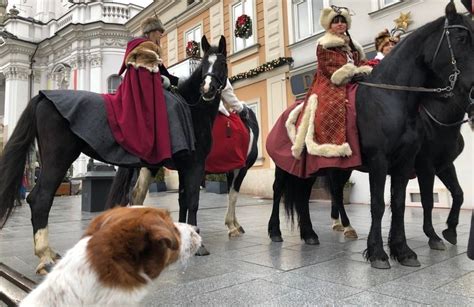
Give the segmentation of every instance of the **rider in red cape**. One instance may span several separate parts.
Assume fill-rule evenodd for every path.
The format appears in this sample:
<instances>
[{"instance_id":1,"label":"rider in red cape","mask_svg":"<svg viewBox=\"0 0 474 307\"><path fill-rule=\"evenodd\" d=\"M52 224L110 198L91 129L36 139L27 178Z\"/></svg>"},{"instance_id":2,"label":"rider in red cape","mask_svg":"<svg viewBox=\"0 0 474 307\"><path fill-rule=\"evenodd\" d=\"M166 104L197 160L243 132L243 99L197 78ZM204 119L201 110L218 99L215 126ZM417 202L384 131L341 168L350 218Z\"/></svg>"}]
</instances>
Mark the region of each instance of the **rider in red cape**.
<instances>
[{"instance_id":1,"label":"rider in red cape","mask_svg":"<svg viewBox=\"0 0 474 307\"><path fill-rule=\"evenodd\" d=\"M164 31L162 23L156 18L147 18L142 25L145 38L135 38L128 43L123 63L119 75L127 70L122 82L118 88L115 94L103 94L109 125L116 141L125 149L150 164L157 164L171 157L171 147L168 120L159 67L162 63L160 58L159 39Z\"/></svg>"},{"instance_id":2,"label":"rider in red cape","mask_svg":"<svg viewBox=\"0 0 474 307\"><path fill-rule=\"evenodd\" d=\"M333 167L342 168L352 168L361 165L361 158L357 132L355 108L355 86L349 83L353 76L360 74L369 74L372 68L364 65L365 57L362 47L352 40L348 32L351 24L351 18L348 9L332 6L321 11L320 22L322 26L326 31L325 35L318 40L317 51L318 66L315 78L303 102L292 105L279 118L269 135L266 144L267 151L277 166L294 175L304 178L309 177L320 169Z\"/></svg>"}]
</instances>

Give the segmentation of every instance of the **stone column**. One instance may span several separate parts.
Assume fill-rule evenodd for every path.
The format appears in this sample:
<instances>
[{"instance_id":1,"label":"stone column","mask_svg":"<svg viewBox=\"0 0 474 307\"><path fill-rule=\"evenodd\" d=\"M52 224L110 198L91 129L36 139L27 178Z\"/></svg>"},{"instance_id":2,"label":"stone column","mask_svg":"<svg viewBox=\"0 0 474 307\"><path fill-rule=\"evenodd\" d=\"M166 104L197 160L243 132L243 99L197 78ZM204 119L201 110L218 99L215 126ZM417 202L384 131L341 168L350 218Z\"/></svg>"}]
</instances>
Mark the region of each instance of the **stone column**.
<instances>
[{"instance_id":1,"label":"stone column","mask_svg":"<svg viewBox=\"0 0 474 307\"><path fill-rule=\"evenodd\" d=\"M4 123L7 128L7 134L6 139L8 139L12 133L22 112L25 109L29 99L29 79L30 69L26 67L12 65L5 68L3 72L5 76L5 114Z\"/></svg>"},{"instance_id":2,"label":"stone column","mask_svg":"<svg viewBox=\"0 0 474 307\"><path fill-rule=\"evenodd\" d=\"M101 54L93 54L88 56L88 60L90 61L90 91L98 93L105 93L107 89L103 89L102 86L103 82L102 81L102 58Z\"/></svg>"}]
</instances>

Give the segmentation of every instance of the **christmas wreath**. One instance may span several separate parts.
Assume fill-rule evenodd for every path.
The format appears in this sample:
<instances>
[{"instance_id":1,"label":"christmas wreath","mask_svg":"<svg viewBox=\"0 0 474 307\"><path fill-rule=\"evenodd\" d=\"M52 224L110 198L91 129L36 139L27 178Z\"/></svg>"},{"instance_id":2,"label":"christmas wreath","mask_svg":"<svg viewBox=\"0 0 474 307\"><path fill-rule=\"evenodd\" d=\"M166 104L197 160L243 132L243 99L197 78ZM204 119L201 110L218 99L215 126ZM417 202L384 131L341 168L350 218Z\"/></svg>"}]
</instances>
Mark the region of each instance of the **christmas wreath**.
<instances>
[{"instance_id":1,"label":"christmas wreath","mask_svg":"<svg viewBox=\"0 0 474 307\"><path fill-rule=\"evenodd\" d=\"M186 53L187 57L194 57L199 55L199 45L196 41L192 40L193 41L188 41L187 44L186 49Z\"/></svg>"},{"instance_id":2,"label":"christmas wreath","mask_svg":"<svg viewBox=\"0 0 474 307\"><path fill-rule=\"evenodd\" d=\"M235 28L234 33L236 37L245 39L249 38L252 34L252 21L250 17L250 16L243 14L237 18L235 25Z\"/></svg>"}]
</instances>

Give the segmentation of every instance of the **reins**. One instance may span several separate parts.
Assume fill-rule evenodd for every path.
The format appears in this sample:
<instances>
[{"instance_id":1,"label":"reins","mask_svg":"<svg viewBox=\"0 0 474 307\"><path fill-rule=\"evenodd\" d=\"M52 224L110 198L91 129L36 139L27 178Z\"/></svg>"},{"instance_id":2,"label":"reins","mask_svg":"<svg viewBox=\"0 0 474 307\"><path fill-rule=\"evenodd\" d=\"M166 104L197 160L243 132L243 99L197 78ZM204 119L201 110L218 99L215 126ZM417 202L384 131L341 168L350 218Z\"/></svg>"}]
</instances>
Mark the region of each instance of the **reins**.
<instances>
[{"instance_id":1,"label":"reins","mask_svg":"<svg viewBox=\"0 0 474 307\"><path fill-rule=\"evenodd\" d=\"M452 92L458 79L458 75L461 73L457 66L457 64L451 42L449 29L456 28L464 29L469 32L469 30L467 27L460 25L448 25L448 21L449 20L445 19L445 23L442 35L438 43L437 47L433 56L432 63L434 62L439 51L441 45L445 36L447 42L450 53L451 59L451 63L453 66L453 72L448 79L449 83L446 87L440 88L429 88L423 87L409 86L386 84L380 84L368 82L359 81L358 83L364 85L372 87L384 89L393 90L416 92L441 93L445 93L444 95L447 97L454 95Z\"/></svg>"},{"instance_id":2,"label":"reins","mask_svg":"<svg viewBox=\"0 0 474 307\"><path fill-rule=\"evenodd\" d=\"M434 63L442 43L445 37L447 42L453 68L453 72L448 78L449 85L442 88L430 88L413 86L393 85L391 84L375 83L360 81L356 83L363 85L382 89L402 91L433 93L444 93L443 97L451 97L455 94L452 93L456 84L458 77L461 73L457 66L457 63L451 42L449 29L457 28L466 30L470 34L469 30L466 26L460 25L448 25L448 19L445 19L442 35L435 50L431 63ZM465 119L452 123L447 124L439 121L427 109L424 105L421 105L422 110L426 113L431 120L437 124L444 127L449 127L458 126L468 122L474 121L474 117L472 116L467 119ZM471 102L466 109L466 113L472 108L474 108L474 101L471 97ZM470 97L474 89L474 88L471 88Z\"/></svg>"}]
</instances>

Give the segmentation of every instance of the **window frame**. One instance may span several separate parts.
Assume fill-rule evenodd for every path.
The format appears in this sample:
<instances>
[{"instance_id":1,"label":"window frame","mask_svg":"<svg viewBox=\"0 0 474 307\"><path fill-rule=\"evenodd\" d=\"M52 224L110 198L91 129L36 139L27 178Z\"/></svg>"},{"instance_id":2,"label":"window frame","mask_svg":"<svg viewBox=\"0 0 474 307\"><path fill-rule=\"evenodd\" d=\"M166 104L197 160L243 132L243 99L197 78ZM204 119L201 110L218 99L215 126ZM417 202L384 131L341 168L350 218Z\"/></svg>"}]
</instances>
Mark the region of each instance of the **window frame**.
<instances>
[{"instance_id":1,"label":"window frame","mask_svg":"<svg viewBox=\"0 0 474 307\"><path fill-rule=\"evenodd\" d=\"M198 29L200 30L201 34L197 39L193 39L198 43L199 49L199 54L196 56L200 57L201 55L201 39L203 35L203 26L202 24L198 24L190 28L184 32L184 48L185 50L184 54L186 59L186 47L189 40L188 39L188 34L192 32L193 32L193 37L197 36L196 35L195 31Z\"/></svg>"},{"instance_id":2,"label":"window frame","mask_svg":"<svg viewBox=\"0 0 474 307\"><path fill-rule=\"evenodd\" d=\"M387 4L385 3L387 0L378 0L378 3L379 9L382 9L396 4L399 3L403 2L403 0L390 0L388 1L392 1L391 2Z\"/></svg>"},{"instance_id":3,"label":"window frame","mask_svg":"<svg viewBox=\"0 0 474 307\"><path fill-rule=\"evenodd\" d=\"M291 0L291 11L293 23L293 31L294 43L299 42L309 37L316 35L325 31L323 28L314 30L313 24L319 24L319 16L313 16L313 4L315 1L322 2L322 8L329 7L332 1L329 0ZM299 23L298 23L300 19L297 14L297 6L305 2L306 2L306 8L308 12L308 21L306 25L309 34L305 36L299 36Z\"/></svg>"},{"instance_id":4,"label":"window frame","mask_svg":"<svg viewBox=\"0 0 474 307\"><path fill-rule=\"evenodd\" d=\"M117 90L117 89L123 80L123 77L117 74L111 74L107 79L107 93L111 94L115 94ZM120 83L119 81L116 88L112 88L111 85L111 81L113 77L118 77L119 80L120 78Z\"/></svg>"},{"instance_id":5,"label":"window frame","mask_svg":"<svg viewBox=\"0 0 474 307\"><path fill-rule=\"evenodd\" d=\"M249 48L249 47L253 46L257 43L256 34L257 29L256 24L256 0L240 0L232 3L230 7L231 24L232 44L232 49L233 53L236 53ZM234 34L235 28L235 23L238 17L243 14L249 15L252 21L252 34L249 38L245 39L241 38L237 38ZM245 10L245 2L251 2L252 14L248 14ZM239 16L234 15L235 9L238 5L242 5L242 12ZM237 48L238 44L238 40L243 40L243 48Z\"/></svg>"}]
</instances>

